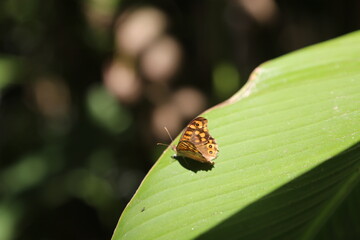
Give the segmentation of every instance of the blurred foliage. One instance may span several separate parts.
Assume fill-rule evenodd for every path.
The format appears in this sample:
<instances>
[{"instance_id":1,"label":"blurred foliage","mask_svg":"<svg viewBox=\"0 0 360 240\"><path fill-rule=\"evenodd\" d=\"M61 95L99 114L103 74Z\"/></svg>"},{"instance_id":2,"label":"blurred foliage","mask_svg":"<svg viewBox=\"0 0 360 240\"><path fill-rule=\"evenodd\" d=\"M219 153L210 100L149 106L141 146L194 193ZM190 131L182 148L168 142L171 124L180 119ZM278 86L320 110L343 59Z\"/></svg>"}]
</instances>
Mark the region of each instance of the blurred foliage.
<instances>
[{"instance_id":1,"label":"blurred foliage","mask_svg":"<svg viewBox=\"0 0 360 240\"><path fill-rule=\"evenodd\" d=\"M2 0L0 4L0 227L0 239L109 239L120 214L138 186L141 180L162 151L156 144L159 140L154 133L154 113L163 105L172 102L171 97L180 87L187 86L206 96L204 100L208 107L226 99L244 83L252 69L262 62L298 48L341 35L359 28L360 24L358 16L359 3L354 0L345 3L337 1L306 1L298 2L278 1L265 8L249 6L247 1L149 1L108 0L76 1ZM117 30L134 8L150 5L165 15L167 22L147 47L163 37L171 37L173 44L182 55L182 64L175 73L164 82L156 82L142 71L142 57L151 51L144 50L136 56L130 56L118 46ZM115 59L119 59L132 68L122 76L134 76L138 84L137 95L132 101L127 101L115 92L116 86L106 80L107 66ZM191 117L177 116L178 122L174 129L180 130ZM180 111L173 105L169 106L176 114ZM200 107L194 110L198 113L205 109ZM121 85L118 90L124 89L127 85Z\"/></svg>"},{"instance_id":2,"label":"blurred foliage","mask_svg":"<svg viewBox=\"0 0 360 240\"><path fill-rule=\"evenodd\" d=\"M17 70L21 69L21 67L19 62L20 61L11 57L0 57L0 90L8 85L13 83L16 82L16 77L18 74Z\"/></svg>"},{"instance_id":3,"label":"blurred foliage","mask_svg":"<svg viewBox=\"0 0 360 240\"><path fill-rule=\"evenodd\" d=\"M130 124L130 119L129 115L125 109L118 103L116 99L112 96L102 87L94 87L89 90L87 101L88 108L91 115L94 120L109 131L116 134L120 133L128 128Z\"/></svg>"},{"instance_id":4,"label":"blurred foliage","mask_svg":"<svg viewBox=\"0 0 360 240\"><path fill-rule=\"evenodd\" d=\"M216 92L215 94L217 95L219 99L226 99L226 97L230 96L235 93L234 90L239 89L240 84L239 78L239 74L235 66L231 64L227 63L222 63L215 67L213 74L213 84L214 89Z\"/></svg>"}]
</instances>

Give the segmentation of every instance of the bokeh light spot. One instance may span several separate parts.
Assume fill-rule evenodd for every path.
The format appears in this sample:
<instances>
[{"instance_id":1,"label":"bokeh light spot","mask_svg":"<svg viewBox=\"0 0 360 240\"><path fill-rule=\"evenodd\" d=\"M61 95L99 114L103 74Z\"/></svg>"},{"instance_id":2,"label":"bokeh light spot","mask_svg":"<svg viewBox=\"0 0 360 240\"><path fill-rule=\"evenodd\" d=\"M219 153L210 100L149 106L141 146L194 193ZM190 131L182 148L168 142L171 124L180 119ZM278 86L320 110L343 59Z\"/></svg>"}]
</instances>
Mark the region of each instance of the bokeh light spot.
<instances>
[{"instance_id":1,"label":"bokeh light spot","mask_svg":"<svg viewBox=\"0 0 360 240\"><path fill-rule=\"evenodd\" d=\"M155 8L151 7L144 7L136 9L129 10L119 17L118 22L116 26L115 33L115 42L118 49L120 53L131 56L136 56L142 51L158 36L162 33L165 28L167 24L167 20L164 14L159 10Z\"/></svg>"},{"instance_id":2,"label":"bokeh light spot","mask_svg":"<svg viewBox=\"0 0 360 240\"><path fill-rule=\"evenodd\" d=\"M137 101L140 97L142 92L142 85L140 80L138 77L134 67L119 61L114 60L105 68L103 76L106 88L120 100L125 103L133 103Z\"/></svg>"},{"instance_id":3,"label":"bokeh light spot","mask_svg":"<svg viewBox=\"0 0 360 240\"><path fill-rule=\"evenodd\" d=\"M172 134L176 134L180 129L182 122L181 114L180 113L174 105L170 103L159 106L154 110L154 111L152 115L152 129L156 137L164 142L165 140L169 141L169 137L163 127L167 127L171 135Z\"/></svg>"},{"instance_id":4,"label":"bokeh light spot","mask_svg":"<svg viewBox=\"0 0 360 240\"><path fill-rule=\"evenodd\" d=\"M272 21L276 16L278 11L276 3L274 0L238 0L239 4L244 8L247 13L255 19L258 23L265 24L271 23Z\"/></svg>"},{"instance_id":5,"label":"bokeh light spot","mask_svg":"<svg viewBox=\"0 0 360 240\"><path fill-rule=\"evenodd\" d=\"M70 95L69 90L67 86L64 81L58 78L54 77L43 77L34 83L33 87L33 91L37 107L42 114L46 117L56 119L60 119L65 118L69 114L70 108Z\"/></svg>"},{"instance_id":6,"label":"bokeh light spot","mask_svg":"<svg viewBox=\"0 0 360 240\"><path fill-rule=\"evenodd\" d=\"M175 105L174 107L179 111L184 118L185 119L193 118L206 108L206 99L205 97L201 92L194 88L188 87L184 87L186 88L182 88L175 92L172 99Z\"/></svg>"},{"instance_id":7,"label":"bokeh light spot","mask_svg":"<svg viewBox=\"0 0 360 240\"><path fill-rule=\"evenodd\" d=\"M46 163L46 159L41 156L37 155L31 155L25 157L15 164L4 171L2 177L1 175L1 180L4 184L7 189L6 190L10 193L14 194L25 190L39 183L46 175L48 171L48 167Z\"/></svg>"},{"instance_id":8,"label":"bokeh light spot","mask_svg":"<svg viewBox=\"0 0 360 240\"><path fill-rule=\"evenodd\" d=\"M4 58L0 58L0 90L10 84L14 81L19 70L18 68L20 67L18 62L13 58L8 58L2 57Z\"/></svg>"},{"instance_id":9,"label":"bokeh light spot","mask_svg":"<svg viewBox=\"0 0 360 240\"><path fill-rule=\"evenodd\" d=\"M114 13L115 15L117 5L119 4L120 0L91 0L89 1L84 1L83 4L85 14L86 18L91 26L95 28L101 28L108 27L111 23Z\"/></svg>"},{"instance_id":10,"label":"bokeh light spot","mask_svg":"<svg viewBox=\"0 0 360 240\"><path fill-rule=\"evenodd\" d=\"M0 232L0 239L2 240L11 239L15 239L16 229L16 224L20 215L20 210L21 210L17 204L7 202L4 202L0 203Z\"/></svg>"},{"instance_id":11,"label":"bokeh light spot","mask_svg":"<svg viewBox=\"0 0 360 240\"><path fill-rule=\"evenodd\" d=\"M213 72L213 85L215 93L219 99L223 100L229 97L239 89L240 85L240 81L239 74L237 70L233 64L227 63L224 62L216 66Z\"/></svg>"},{"instance_id":12,"label":"bokeh light spot","mask_svg":"<svg viewBox=\"0 0 360 240\"><path fill-rule=\"evenodd\" d=\"M122 132L126 130L129 126L131 122L130 116L126 109L119 104L115 97L109 94L104 87L100 86L94 86L89 90L87 98L87 106L90 113L92 117L98 124L106 129L111 132L117 134Z\"/></svg>"},{"instance_id":13,"label":"bokeh light spot","mask_svg":"<svg viewBox=\"0 0 360 240\"><path fill-rule=\"evenodd\" d=\"M141 67L146 77L150 80L156 82L166 81L170 79L176 72L179 67L180 62L181 58L181 50L179 45L176 40L172 38L167 36L162 38L158 40L145 51L144 55L141 59Z\"/></svg>"}]
</instances>

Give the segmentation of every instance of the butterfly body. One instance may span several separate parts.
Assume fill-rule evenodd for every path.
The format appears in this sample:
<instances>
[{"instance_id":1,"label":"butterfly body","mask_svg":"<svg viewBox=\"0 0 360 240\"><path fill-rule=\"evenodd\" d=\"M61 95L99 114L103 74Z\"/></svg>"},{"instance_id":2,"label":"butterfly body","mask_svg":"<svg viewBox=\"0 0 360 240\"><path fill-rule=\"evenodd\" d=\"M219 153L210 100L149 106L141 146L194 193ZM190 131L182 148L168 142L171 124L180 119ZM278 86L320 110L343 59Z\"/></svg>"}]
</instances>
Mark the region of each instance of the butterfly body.
<instances>
[{"instance_id":1,"label":"butterfly body","mask_svg":"<svg viewBox=\"0 0 360 240\"><path fill-rule=\"evenodd\" d=\"M209 135L207 124L208 120L202 117L197 117L189 123L181 137L178 145L174 149L176 153L176 156L180 156L188 158L204 163L214 164L213 160L217 157L219 150L214 138Z\"/></svg>"}]
</instances>

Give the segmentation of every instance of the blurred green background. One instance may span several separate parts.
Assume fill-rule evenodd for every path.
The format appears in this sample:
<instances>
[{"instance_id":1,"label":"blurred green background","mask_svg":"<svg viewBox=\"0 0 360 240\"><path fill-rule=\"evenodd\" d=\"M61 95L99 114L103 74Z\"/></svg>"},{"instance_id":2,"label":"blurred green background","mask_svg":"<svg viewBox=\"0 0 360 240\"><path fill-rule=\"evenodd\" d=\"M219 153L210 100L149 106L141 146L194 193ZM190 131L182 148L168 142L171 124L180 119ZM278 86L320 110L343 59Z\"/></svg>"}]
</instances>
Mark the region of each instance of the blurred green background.
<instances>
[{"instance_id":1,"label":"blurred green background","mask_svg":"<svg viewBox=\"0 0 360 240\"><path fill-rule=\"evenodd\" d=\"M21 239L109 239L124 208L145 175L164 148L156 145L157 142L170 143L163 126L167 126L172 135L176 136L187 122L207 108L227 99L245 83L252 69L263 62L302 47L326 40L359 29L360 25L360 2L355 0L343 1L308 0L304 1L245 0L223 1L157 1L91 0L87 1L57 0L1 0L0 6L0 240Z\"/></svg>"}]
</instances>

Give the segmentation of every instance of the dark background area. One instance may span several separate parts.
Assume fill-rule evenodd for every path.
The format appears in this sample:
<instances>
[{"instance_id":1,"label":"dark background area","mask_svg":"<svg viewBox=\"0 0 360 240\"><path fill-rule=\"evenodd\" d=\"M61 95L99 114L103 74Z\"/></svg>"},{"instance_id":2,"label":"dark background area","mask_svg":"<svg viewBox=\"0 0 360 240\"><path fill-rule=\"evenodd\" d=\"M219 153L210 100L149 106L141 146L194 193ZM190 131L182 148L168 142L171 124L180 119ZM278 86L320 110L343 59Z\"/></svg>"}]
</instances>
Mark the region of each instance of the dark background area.
<instances>
[{"instance_id":1,"label":"dark background area","mask_svg":"<svg viewBox=\"0 0 360 240\"><path fill-rule=\"evenodd\" d=\"M172 135L176 136L187 122L208 108L227 99L244 84L252 70L261 63L300 48L336 37L360 29L360 2L355 0L343 1L308 0L304 1L243 0L225 1L147 1L103 0L78 1L2 0L0 6L0 239L109 239L123 210L147 172L164 149L157 142L169 143L169 139L162 127L167 126Z\"/></svg>"}]
</instances>

